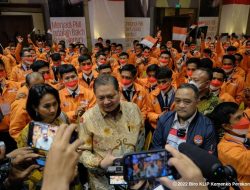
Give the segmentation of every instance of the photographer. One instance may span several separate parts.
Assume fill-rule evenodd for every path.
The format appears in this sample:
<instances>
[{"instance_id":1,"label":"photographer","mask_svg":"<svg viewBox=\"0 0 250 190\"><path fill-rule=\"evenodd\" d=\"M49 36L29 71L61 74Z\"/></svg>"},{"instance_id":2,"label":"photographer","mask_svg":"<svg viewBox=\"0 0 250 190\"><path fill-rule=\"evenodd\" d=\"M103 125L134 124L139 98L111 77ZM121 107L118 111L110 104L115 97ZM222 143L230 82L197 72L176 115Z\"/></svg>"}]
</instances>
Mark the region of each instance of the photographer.
<instances>
[{"instance_id":1,"label":"photographer","mask_svg":"<svg viewBox=\"0 0 250 190\"><path fill-rule=\"evenodd\" d=\"M6 155L6 158L5 158L0 161L1 165L0 172L1 183L0 188L2 190L17 190L22 189L24 185L23 183L31 173L33 170L39 168L39 166L35 164L34 163L34 159L38 158L39 156L40 155L34 153L32 149L28 147L24 147L15 150Z\"/></svg>"}]
</instances>

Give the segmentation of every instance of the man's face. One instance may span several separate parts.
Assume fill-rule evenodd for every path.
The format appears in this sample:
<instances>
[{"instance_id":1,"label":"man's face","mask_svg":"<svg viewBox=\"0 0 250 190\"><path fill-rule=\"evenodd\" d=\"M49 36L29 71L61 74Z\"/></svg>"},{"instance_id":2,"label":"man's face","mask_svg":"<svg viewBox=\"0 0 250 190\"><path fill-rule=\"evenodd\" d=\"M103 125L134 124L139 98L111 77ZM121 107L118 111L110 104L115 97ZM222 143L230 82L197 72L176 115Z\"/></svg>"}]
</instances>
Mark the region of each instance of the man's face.
<instances>
[{"instance_id":1,"label":"man's face","mask_svg":"<svg viewBox=\"0 0 250 190\"><path fill-rule=\"evenodd\" d=\"M12 47L14 46L10 47L10 52L12 55L16 55L15 54L16 47Z\"/></svg>"},{"instance_id":2,"label":"man's face","mask_svg":"<svg viewBox=\"0 0 250 190\"><path fill-rule=\"evenodd\" d=\"M107 58L103 55L101 55L99 56L97 61L99 65L101 64L105 64L107 60Z\"/></svg>"},{"instance_id":3,"label":"man's face","mask_svg":"<svg viewBox=\"0 0 250 190\"><path fill-rule=\"evenodd\" d=\"M175 109L177 113L178 117L184 120L186 120L190 118L195 112L197 109L197 99L193 90L189 88L185 88L183 89L179 89L176 91L175 98Z\"/></svg>"},{"instance_id":4,"label":"man's face","mask_svg":"<svg viewBox=\"0 0 250 190\"><path fill-rule=\"evenodd\" d=\"M97 101L97 103L101 110L106 111L104 112L109 113L113 111L119 106L120 102L120 97L119 93L114 87L112 84L108 84L106 85L101 85L96 88L95 93Z\"/></svg>"},{"instance_id":5,"label":"man's face","mask_svg":"<svg viewBox=\"0 0 250 190\"><path fill-rule=\"evenodd\" d=\"M6 74L5 69L3 65L0 65L0 82L4 80L3 79L7 78L6 77Z\"/></svg>"},{"instance_id":6,"label":"man's face","mask_svg":"<svg viewBox=\"0 0 250 190\"><path fill-rule=\"evenodd\" d=\"M125 54L124 56L120 56L119 59L119 63L122 65L126 65L128 62L128 58Z\"/></svg>"},{"instance_id":7,"label":"man's face","mask_svg":"<svg viewBox=\"0 0 250 190\"><path fill-rule=\"evenodd\" d=\"M121 46L117 46L116 49L116 53L119 54L122 52L122 47Z\"/></svg>"},{"instance_id":8,"label":"man's face","mask_svg":"<svg viewBox=\"0 0 250 190\"><path fill-rule=\"evenodd\" d=\"M102 69L99 73L100 74L106 74L111 75L112 74L112 70L109 68L104 68L106 69Z\"/></svg>"},{"instance_id":9,"label":"man's face","mask_svg":"<svg viewBox=\"0 0 250 190\"><path fill-rule=\"evenodd\" d=\"M88 74L90 74L92 71L92 65L93 67L91 60L89 59L82 62L79 62L80 67L83 73Z\"/></svg>"},{"instance_id":10,"label":"man's face","mask_svg":"<svg viewBox=\"0 0 250 190\"><path fill-rule=\"evenodd\" d=\"M213 53L215 51L215 47L214 44L210 44L209 47L209 48Z\"/></svg>"},{"instance_id":11,"label":"man's face","mask_svg":"<svg viewBox=\"0 0 250 190\"><path fill-rule=\"evenodd\" d=\"M28 51L25 51L23 56L22 59L23 62L29 69L32 63L33 65L33 58L32 54Z\"/></svg>"},{"instance_id":12,"label":"man's face","mask_svg":"<svg viewBox=\"0 0 250 190\"><path fill-rule=\"evenodd\" d=\"M136 55L140 55L142 52L142 48L140 46L136 46L135 49L135 51Z\"/></svg>"},{"instance_id":13,"label":"man's face","mask_svg":"<svg viewBox=\"0 0 250 190\"><path fill-rule=\"evenodd\" d=\"M209 86L210 80L209 82L208 77L205 71L200 70L196 70L192 75L191 79L197 84L197 88L199 89L199 93L200 92L204 90L209 88Z\"/></svg>"},{"instance_id":14,"label":"man's face","mask_svg":"<svg viewBox=\"0 0 250 190\"><path fill-rule=\"evenodd\" d=\"M167 44L166 44L168 49L172 48L172 42L170 41L168 41Z\"/></svg>"},{"instance_id":15,"label":"man's face","mask_svg":"<svg viewBox=\"0 0 250 190\"><path fill-rule=\"evenodd\" d=\"M222 68L225 72L226 74L231 73L234 67L234 65L231 59L223 59L222 64L223 64Z\"/></svg>"},{"instance_id":16,"label":"man's face","mask_svg":"<svg viewBox=\"0 0 250 190\"><path fill-rule=\"evenodd\" d=\"M197 69L197 65L194 63L189 63L187 66L187 76L190 77L192 76L194 71Z\"/></svg>"},{"instance_id":17,"label":"man's face","mask_svg":"<svg viewBox=\"0 0 250 190\"><path fill-rule=\"evenodd\" d=\"M234 55L235 59L236 66L237 65L239 65L241 61L241 57L237 55Z\"/></svg>"},{"instance_id":18,"label":"man's face","mask_svg":"<svg viewBox=\"0 0 250 190\"><path fill-rule=\"evenodd\" d=\"M116 45L112 44L111 46L111 50L112 52L116 50Z\"/></svg>"},{"instance_id":19,"label":"man's face","mask_svg":"<svg viewBox=\"0 0 250 190\"><path fill-rule=\"evenodd\" d=\"M150 57L150 50L149 49L145 49L143 52L143 57L148 58Z\"/></svg>"},{"instance_id":20,"label":"man's face","mask_svg":"<svg viewBox=\"0 0 250 190\"><path fill-rule=\"evenodd\" d=\"M132 82L133 84L134 79L131 73L132 72L127 71L123 71L121 72L122 84L124 80L125 81L127 82L124 82L125 87L126 86L131 84Z\"/></svg>"},{"instance_id":21,"label":"man's face","mask_svg":"<svg viewBox=\"0 0 250 190\"><path fill-rule=\"evenodd\" d=\"M50 78L50 72L49 67L43 67L39 69L38 72L42 74L45 80L49 80Z\"/></svg>"},{"instance_id":22,"label":"man's face","mask_svg":"<svg viewBox=\"0 0 250 190\"><path fill-rule=\"evenodd\" d=\"M62 78L63 82L67 88L71 90L75 90L77 88L78 84L78 78L77 74L73 71L72 72L66 73L62 75Z\"/></svg>"},{"instance_id":23,"label":"man's face","mask_svg":"<svg viewBox=\"0 0 250 190\"><path fill-rule=\"evenodd\" d=\"M160 58L159 56L160 67L163 67L168 65L170 60L170 56L167 54L163 54L165 53L161 54Z\"/></svg>"}]
</instances>

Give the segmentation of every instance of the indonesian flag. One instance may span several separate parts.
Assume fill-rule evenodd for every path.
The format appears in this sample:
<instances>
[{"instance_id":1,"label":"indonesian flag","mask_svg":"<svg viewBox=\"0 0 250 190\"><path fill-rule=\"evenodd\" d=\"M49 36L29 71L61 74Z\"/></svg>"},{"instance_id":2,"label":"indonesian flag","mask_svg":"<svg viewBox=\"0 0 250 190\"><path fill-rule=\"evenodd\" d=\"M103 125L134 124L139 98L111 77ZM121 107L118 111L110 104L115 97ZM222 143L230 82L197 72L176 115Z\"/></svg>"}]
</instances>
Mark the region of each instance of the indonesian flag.
<instances>
[{"instance_id":1,"label":"indonesian flag","mask_svg":"<svg viewBox=\"0 0 250 190\"><path fill-rule=\"evenodd\" d=\"M152 48L157 41L157 39L156 39L151 36L147 36L139 43L142 44L150 48Z\"/></svg>"},{"instance_id":2,"label":"indonesian flag","mask_svg":"<svg viewBox=\"0 0 250 190\"><path fill-rule=\"evenodd\" d=\"M187 28L175 27L173 27L173 33L172 40L186 41L184 40L186 40L187 32Z\"/></svg>"}]
</instances>

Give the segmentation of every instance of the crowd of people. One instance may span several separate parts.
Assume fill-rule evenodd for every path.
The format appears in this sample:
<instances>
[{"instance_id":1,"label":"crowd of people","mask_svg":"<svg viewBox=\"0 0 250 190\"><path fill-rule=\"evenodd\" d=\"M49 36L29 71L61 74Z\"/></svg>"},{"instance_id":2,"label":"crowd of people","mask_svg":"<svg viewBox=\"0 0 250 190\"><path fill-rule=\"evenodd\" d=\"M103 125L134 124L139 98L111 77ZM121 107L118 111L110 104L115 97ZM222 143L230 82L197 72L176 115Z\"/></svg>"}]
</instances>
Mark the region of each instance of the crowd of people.
<instances>
[{"instance_id":1,"label":"crowd of people","mask_svg":"<svg viewBox=\"0 0 250 190\"><path fill-rule=\"evenodd\" d=\"M177 151L179 144L186 142L197 146L218 157L224 165L231 165L237 171L239 182L244 183L250 182L250 127L250 41L249 36L239 37L232 33L226 40L219 37L213 38L202 36L199 47L194 41L181 42L179 47L174 48L171 39L165 43L159 41L151 48L145 46L135 39L131 48L125 50L122 44L118 44L109 40L104 41L100 36L92 51L80 43L72 43L67 46L63 40L52 45L46 42L38 40L32 40L30 35L27 36L28 45L23 42L27 39L17 36L17 43L11 43L0 51L0 141L5 142L6 154L3 160L8 159L12 167L2 185L4 189L20 189L25 187L30 190L41 189L78 189L83 189L83 184L88 184L91 190L106 190L114 188L109 183L106 173L107 168L113 165L114 160L123 156L127 153L153 149L161 149L165 148L174 155L170 164L176 167L182 177L179 181L204 181L200 171L191 160ZM40 155L28 144L31 122L40 122L59 127L52 143L52 138L47 134L48 130L41 130L37 142L40 146L50 150L47 157L45 170L34 162ZM160 182L167 187L173 189L182 189L174 186L172 181L167 178L161 178ZM130 189L151 189L150 184L145 182L140 187L136 184L131 185ZM73 143L69 143L71 133L75 130L80 138ZM242 189L250 189L250 186L242 186ZM186 168L193 172L189 176Z\"/></svg>"}]
</instances>

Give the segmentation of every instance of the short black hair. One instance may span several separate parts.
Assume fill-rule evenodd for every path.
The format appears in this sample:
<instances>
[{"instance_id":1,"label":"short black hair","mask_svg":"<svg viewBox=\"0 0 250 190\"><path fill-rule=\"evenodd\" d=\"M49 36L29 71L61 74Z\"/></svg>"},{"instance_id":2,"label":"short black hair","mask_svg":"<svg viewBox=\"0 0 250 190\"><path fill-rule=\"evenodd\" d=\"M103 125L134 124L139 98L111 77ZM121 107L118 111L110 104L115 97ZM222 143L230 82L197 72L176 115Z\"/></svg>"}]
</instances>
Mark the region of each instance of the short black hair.
<instances>
[{"instance_id":1,"label":"short black hair","mask_svg":"<svg viewBox=\"0 0 250 190\"><path fill-rule=\"evenodd\" d=\"M120 47L123 48L123 45L121 44L117 44L116 47Z\"/></svg>"},{"instance_id":2,"label":"short black hair","mask_svg":"<svg viewBox=\"0 0 250 190\"><path fill-rule=\"evenodd\" d=\"M54 96L58 104L58 108L55 120L60 114L61 113L60 102L59 94L57 90L51 86L47 84L36 84L31 87L29 91L26 105L26 109L30 117L35 121L42 121L42 119L40 115L34 110L39 107L40 101L46 94L50 94Z\"/></svg>"},{"instance_id":3,"label":"short black hair","mask_svg":"<svg viewBox=\"0 0 250 190\"><path fill-rule=\"evenodd\" d=\"M96 94L96 89L100 86L109 85L107 84L112 84L115 90L118 91L119 91L119 85L118 81L114 76L110 75L99 75L94 81L94 91Z\"/></svg>"},{"instance_id":4,"label":"short black hair","mask_svg":"<svg viewBox=\"0 0 250 190\"><path fill-rule=\"evenodd\" d=\"M208 80L210 80L211 81L213 77L212 70L209 68L204 67L200 67L195 71L199 70L205 72L206 72L207 76L208 76Z\"/></svg>"},{"instance_id":5,"label":"short black hair","mask_svg":"<svg viewBox=\"0 0 250 190\"><path fill-rule=\"evenodd\" d=\"M31 66L32 71L34 72L38 72L38 70L44 67L48 67L49 69L49 63L45 61L41 60L38 60L34 62Z\"/></svg>"},{"instance_id":6,"label":"short black hair","mask_svg":"<svg viewBox=\"0 0 250 190\"><path fill-rule=\"evenodd\" d=\"M234 46L229 46L227 49L227 51L237 51L237 48Z\"/></svg>"},{"instance_id":7,"label":"short black hair","mask_svg":"<svg viewBox=\"0 0 250 190\"><path fill-rule=\"evenodd\" d=\"M57 61L61 60L61 57L59 53L53 53L51 56L52 61Z\"/></svg>"},{"instance_id":8,"label":"short black hair","mask_svg":"<svg viewBox=\"0 0 250 190\"><path fill-rule=\"evenodd\" d=\"M209 56L210 58L212 56L212 52L211 49L207 48L206 47L203 51L203 53L207 53Z\"/></svg>"},{"instance_id":9,"label":"short black hair","mask_svg":"<svg viewBox=\"0 0 250 190\"><path fill-rule=\"evenodd\" d=\"M233 63L234 65L235 63L235 57L232 55L224 55L222 61L222 63L224 59L230 59Z\"/></svg>"},{"instance_id":10,"label":"short black hair","mask_svg":"<svg viewBox=\"0 0 250 190\"><path fill-rule=\"evenodd\" d=\"M171 53L167 50L162 52L161 52L160 56L164 54L166 54L170 56L171 58Z\"/></svg>"},{"instance_id":11,"label":"short black hair","mask_svg":"<svg viewBox=\"0 0 250 190\"><path fill-rule=\"evenodd\" d=\"M151 49L147 46L146 45L143 49L143 51L146 50L150 50L151 52Z\"/></svg>"},{"instance_id":12,"label":"short black hair","mask_svg":"<svg viewBox=\"0 0 250 190\"><path fill-rule=\"evenodd\" d=\"M61 79L63 75L63 74L71 72L75 72L77 75L77 70L76 69L73 65L69 64L64 64L59 67L59 72Z\"/></svg>"},{"instance_id":13,"label":"short black hair","mask_svg":"<svg viewBox=\"0 0 250 190\"><path fill-rule=\"evenodd\" d=\"M127 58L129 58L129 54L125 52L121 52L119 55L119 57L123 56L127 56Z\"/></svg>"},{"instance_id":14,"label":"short black hair","mask_svg":"<svg viewBox=\"0 0 250 190\"><path fill-rule=\"evenodd\" d=\"M112 71L112 68L110 64L100 64L102 65L98 66L98 70L99 72L104 69L110 68Z\"/></svg>"},{"instance_id":15,"label":"short black hair","mask_svg":"<svg viewBox=\"0 0 250 190\"><path fill-rule=\"evenodd\" d=\"M165 78L170 79L172 78L172 71L168 68L164 67L160 67L157 72L156 74L156 78L159 79L167 79Z\"/></svg>"},{"instance_id":16,"label":"short black hair","mask_svg":"<svg viewBox=\"0 0 250 190\"><path fill-rule=\"evenodd\" d=\"M97 52L95 56L97 60L100 56L105 56L106 57L105 53L102 51L98 51L100 52Z\"/></svg>"},{"instance_id":17,"label":"short black hair","mask_svg":"<svg viewBox=\"0 0 250 190\"><path fill-rule=\"evenodd\" d=\"M200 64L199 67L201 67L211 69L213 68L213 63L211 59L209 58L203 58L200 60Z\"/></svg>"},{"instance_id":18,"label":"short black hair","mask_svg":"<svg viewBox=\"0 0 250 190\"><path fill-rule=\"evenodd\" d=\"M88 55L82 55L78 57L78 61L79 63L84 61L89 60L92 62L91 57L91 56L87 54Z\"/></svg>"},{"instance_id":19,"label":"short black hair","mask_svg":"<svg viewBox=\"0 0 250 190\"><path fill-rule=\"evenodd\" d=\"M124 65L120 70L120 74L121 73L124 71L129 71L134 79L135 75L136 77L137 71L136 67L132 64L128 64Z\"/></svg>"},{"instance_id":20,"label":"short black hair","mask_svg":"<svg viewBox=\"0 0 250 190\"><path fill-rule=\"evenodd\" d=\"M224 70L218 67L216 67L212 69L212 73L216 72L217 73L221 73L223 75L223 79L227 78L226 77L226 74Z\"/></svg>"},{"instance_id":21,"label":"short black hair","mask_svg":"<svg viewBox=\"0 0 250 190\"><path fill-rule=\"evenodd\" d=\"M197 58L193 57L189 59L188 59L186 63L186 65L192 64L196 64L197 68L200 66L200 61L201 63L200 58Z\"/></svg>"},{"instance_id":22,"label":"short black hair","mask_svg":"<svg viewBox=\"0 0 250 190\"><path fill-rule=\"evenodd\" d=\"M194 84L184 83L185 84L181 84L177 89L177 91L180 89L190 89L194 92L196 100L199 96L199 90L198 89Z\"/></svg>"},{"instance_id":23,"label":"short black hair","mask_svg":"<svg viewBox=\"0 0 250 190\"><path fill-rule=\"evenodd\" d=\"M158 72L157 71L159 70L159 66L156 64L152 64L148 66L146 70L146 73L148 73L152 71Z\"/></svg>"},{"instance_id":24,"label":"short black hair","mask_svg":"<svg viewBox=\"0 0 250 190\"><path fill-rule=\"evenodd\" d=\"M135 46L140 46L141 49L143 49L143 45L139 43Z\"/></svg>"},{"instance_id":25,"label":"short black hair","mask_svg":"<svg viewBox=\"0 0 250 190\"><path fill-rule=\"evenodd\" d=\"M22 51L20 52L20 56L23 57L24 57L24 53L26 52L30 52L30 48L28 47L23 47Z\"/></svg>"},{"instance_id":26,"label":"short black hair","mask_svg":"<svg viewBox=\"0 0 250 190\"><path fill-rule=\"evenodd\" d=\"M133 40L133 44L138 43L140 42L137 40Z\"/></svg>"}]
</instances>

